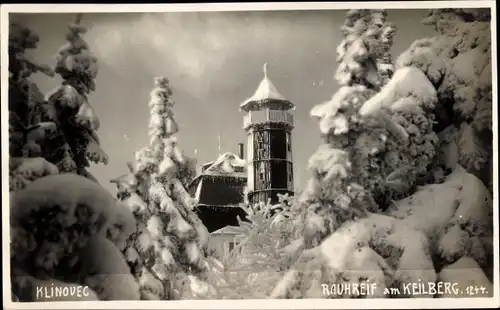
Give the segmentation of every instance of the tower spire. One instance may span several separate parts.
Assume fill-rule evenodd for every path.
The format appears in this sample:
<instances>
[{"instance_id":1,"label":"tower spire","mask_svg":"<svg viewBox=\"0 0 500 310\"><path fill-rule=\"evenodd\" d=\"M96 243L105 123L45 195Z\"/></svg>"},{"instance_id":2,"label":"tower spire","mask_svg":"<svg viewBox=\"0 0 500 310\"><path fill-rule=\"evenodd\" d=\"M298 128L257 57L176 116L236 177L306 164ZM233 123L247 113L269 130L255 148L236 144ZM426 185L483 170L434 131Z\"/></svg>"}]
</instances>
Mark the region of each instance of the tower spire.
<instances>
[{"instance_id":1,"label":"tower spire","mask_svg":"<svg viewBox=\"0 0 500 310\"><path fill-rule=\"evenodd\" d=\"M220 130L218 133L218 156L222 155L221 154L221 141Z\"/></svg>"},{"instance_id":2,"label":"tower spire","mask_svg":"<svg viewBox=\"0 0 500 310\"><path fill-rule=\"evenodd\" d=\"M267 75L267 62L262 67L264 76L254 94L240 105L240 109L246 113L244 120L244 128L248 138L246 162L247 162L247 199L250 204L266 203L270 200L273 204L278 202L278 194L284 194L293 195L294 191L293 178L293 169L291 139L291 132L294 126L293 119L293 109L295 105L280 95Z\"/></svg>"},{"instance_id":3,"label":"tower spire","mask_svg":"<svg viewBox=\"0 0 500 310\"><path fill-rule=\"evenodd\" d=\"M76 25L80 25L83 15L82 13L78 13L77 15L76 13L75 23Z\"/></svg>"},{"instance_id":4,"label":"tower spire","mask_svg":"<svg viewBox=\"0 0 500 310\"><path fill-rule=\"evenodd\" d=\"M294 109L294 104L284 98L277 90L269 78L267 70L268 63L266 62L262 66L264 76L259 85L257 89L253 95L240 104L240 109L247 112L252 110L255 108L259 109L260 105L271 101L278 102L278 101L282 104L284 108L289 109Z\"/></svg>"}]
</instances>

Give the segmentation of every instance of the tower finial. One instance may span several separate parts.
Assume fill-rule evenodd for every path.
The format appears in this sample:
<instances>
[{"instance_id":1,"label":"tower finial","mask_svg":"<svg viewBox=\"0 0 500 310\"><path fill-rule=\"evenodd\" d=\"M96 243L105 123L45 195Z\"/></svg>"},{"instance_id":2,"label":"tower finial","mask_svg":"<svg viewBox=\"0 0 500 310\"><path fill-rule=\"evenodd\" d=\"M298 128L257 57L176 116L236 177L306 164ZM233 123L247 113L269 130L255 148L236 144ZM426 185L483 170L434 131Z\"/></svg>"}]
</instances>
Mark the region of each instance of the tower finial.
<instances>
[{"instance_id":1,"label":"tower finial","mask_svg":"<svg viewBox=\"0 0 500 310\"><path fill-rule=\"evenodd\" d=\"M82 13L78 13L76 16L75 23L76 25L80 25L83 15Z\"/></svg>"},{"instance_id":2,"label":"tower finial","mask_svg":"<svg viewBox=\"0 0 500 310\"><path fill-rule=\"evenodd\" d=\"M265 78L267 78L267 63L264 63L263 67L264 77Z\"/></svg>"},{"instance_id":3,"label":"tower finial","mask_svg":"<svg viewBox=\"0 0 500 310\"><path fill-rule=\"evenodd\" d=\"M221 154L221 141L220 130L218 133L218 156L222 155Z\"/></svg>"}]
</instances>

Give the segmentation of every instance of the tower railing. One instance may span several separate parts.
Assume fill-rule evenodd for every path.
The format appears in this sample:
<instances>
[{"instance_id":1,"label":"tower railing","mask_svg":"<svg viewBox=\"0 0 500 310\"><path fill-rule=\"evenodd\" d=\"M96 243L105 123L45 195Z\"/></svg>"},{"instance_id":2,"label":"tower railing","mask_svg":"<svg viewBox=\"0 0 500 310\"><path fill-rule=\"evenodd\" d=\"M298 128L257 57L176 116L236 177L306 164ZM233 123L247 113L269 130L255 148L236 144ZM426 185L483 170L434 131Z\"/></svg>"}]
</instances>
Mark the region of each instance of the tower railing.
<instances>
[{"instance_id":1,"label":"tower railing","mask_svg":"<svg viewBox=\"0 0 500 310\"><path fill-rule=\"evenodd\" d=\"M285 123L293 127L294 125L294 121L293 114L288 111L279 110L263 109L264 110L252 111L248 112L244 117L244 123L243 128L245 129L252 125L257 124L268 122L276 122Z\"/></svg>"}]
</instances>

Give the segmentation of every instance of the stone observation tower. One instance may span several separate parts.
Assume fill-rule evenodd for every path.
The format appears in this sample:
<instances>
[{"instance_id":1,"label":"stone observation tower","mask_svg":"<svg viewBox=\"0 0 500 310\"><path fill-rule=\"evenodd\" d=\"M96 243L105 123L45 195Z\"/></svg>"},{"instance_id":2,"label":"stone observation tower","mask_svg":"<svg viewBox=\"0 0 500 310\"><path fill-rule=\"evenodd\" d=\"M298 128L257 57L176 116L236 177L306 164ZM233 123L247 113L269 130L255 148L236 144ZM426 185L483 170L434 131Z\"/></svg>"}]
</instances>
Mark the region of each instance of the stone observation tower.
<instances>
[{"instance_id":1,"label":"stone observation tower","mask_svg":"<svg viewBox=\"0 0 500 310\"><path fill-rule=\"evenodd\" d=\"M241 110L245 112L244 121L244 128L248 137L247 144L247 182L248 202L252 204L262 202L278 203L278 194L286 194L293 195L293 175L291 133L294 126L292 112L296 106L279 94L267 75L267 64L264 64L264 77L254 95L240 105Z\"/></svg>"}]
</instances>

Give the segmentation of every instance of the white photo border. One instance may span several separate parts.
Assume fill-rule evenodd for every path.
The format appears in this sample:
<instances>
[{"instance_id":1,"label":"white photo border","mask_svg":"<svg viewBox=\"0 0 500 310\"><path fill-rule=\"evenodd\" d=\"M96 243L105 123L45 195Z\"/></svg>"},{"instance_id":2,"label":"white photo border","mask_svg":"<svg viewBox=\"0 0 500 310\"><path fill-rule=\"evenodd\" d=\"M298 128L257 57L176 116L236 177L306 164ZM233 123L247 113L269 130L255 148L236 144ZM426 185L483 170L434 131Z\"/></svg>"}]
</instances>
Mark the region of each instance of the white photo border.
<instances>
[{"instance_id":1,"label":"white photo border","mask_svg":"<svg viewBox=\"0 0 500 310\"><path fill-rule=\"evenodd\" d=\"M355 309L359 308L380 309L445 308L476 308L491 307L496 308L500 305L499 282L499 259L495 256L493 277L494 295L489 298L432 298L410 299L270 299L208 300L146 301L87 301L57 302L11 302L10 258L9 187L9 160L4 151L2 158L2 204L3 208L2 219L3 283L3 305L5 309L222 309ZM0 17L1 29L1 116L2 150L8 149L8 76L8 39L9 13L81 13L178 12L244 11L293 10L346 10L355 8L374 9L409 9L456 8L491 8L492 69L492 85L493 93L492 100L493 128L497 128L497 106L498 98L496 32L496 8L494 0L472 0L470 1L420 1L324 2L242 3L156 4L2 4ZM498 162L495 158L493 165L493 190L494 250L496 256L499 251ZM493 131L493 154L498 153L498 129Z\"/></svg>"}]
</instances>

